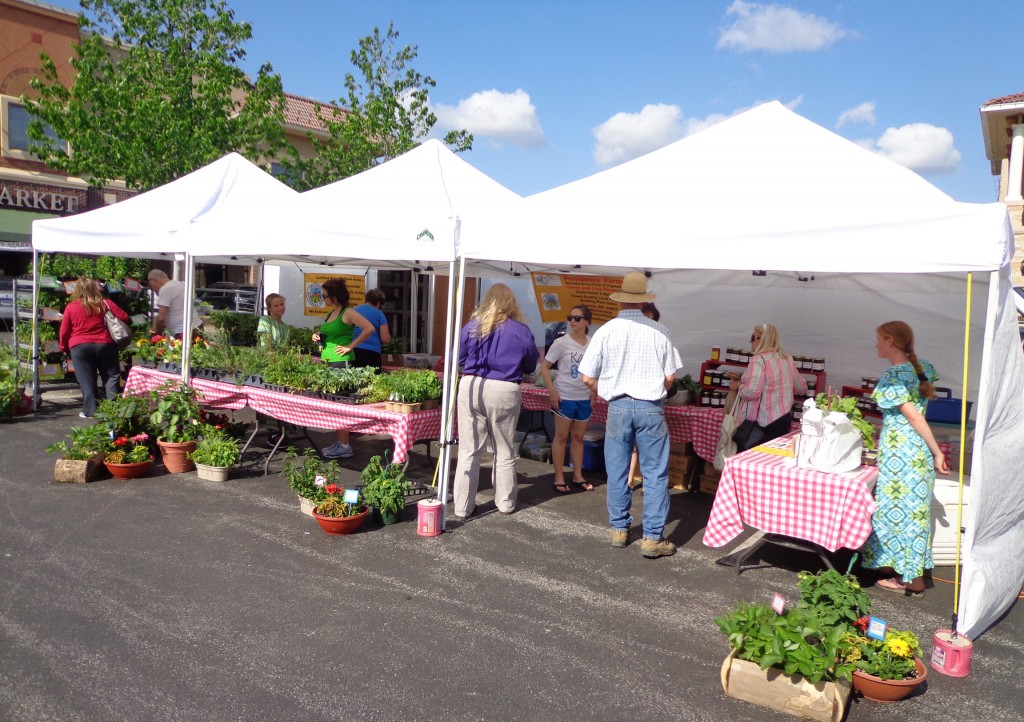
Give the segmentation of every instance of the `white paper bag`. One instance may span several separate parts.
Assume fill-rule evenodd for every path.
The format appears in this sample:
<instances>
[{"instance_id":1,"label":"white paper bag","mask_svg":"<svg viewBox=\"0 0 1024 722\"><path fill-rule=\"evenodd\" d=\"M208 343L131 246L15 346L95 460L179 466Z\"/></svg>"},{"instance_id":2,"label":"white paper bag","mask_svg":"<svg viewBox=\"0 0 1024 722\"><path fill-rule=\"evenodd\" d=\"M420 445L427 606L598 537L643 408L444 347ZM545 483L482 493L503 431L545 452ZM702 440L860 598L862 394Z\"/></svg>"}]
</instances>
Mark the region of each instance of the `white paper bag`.
<instances>
[{"instance_id":1,"label":"white paper bag","mask_svg":"<svg viewBox=\"0 0 1024 722\"><path fill-rule=\"evenodd\" d=\"M818 408L805 410L801 420L801 432L798 443L797 455L799 467L837 473L850 471L860 466L863 442L861 433L851 422L846 414L838 412L831 412L825 417Z\"/></svg>"}]
</instances>

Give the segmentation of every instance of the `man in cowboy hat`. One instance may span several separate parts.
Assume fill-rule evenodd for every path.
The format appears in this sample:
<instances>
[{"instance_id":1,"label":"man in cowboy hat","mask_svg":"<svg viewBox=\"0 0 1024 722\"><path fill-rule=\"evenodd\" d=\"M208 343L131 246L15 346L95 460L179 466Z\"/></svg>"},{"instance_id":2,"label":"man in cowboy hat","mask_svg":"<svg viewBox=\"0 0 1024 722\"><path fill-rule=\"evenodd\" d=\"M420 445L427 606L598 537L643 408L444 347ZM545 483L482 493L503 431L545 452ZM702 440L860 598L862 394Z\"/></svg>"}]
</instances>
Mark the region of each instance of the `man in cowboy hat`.
<instances>
[{"instance_id":1,"label":"man in cowboy hat","mask_svg":"<svg viewBox=\"0 0 1024 722\"><path fill-rule=\"evenodd\" d=\"M668 486L669 437L663 410L663 402L682 362L666 328L641 314L643 305L655 299L657 294L647 292L647 276L640 272L632 272L624 276L620 291L610 294L610 299L619 302L622 309L616 318L603 325L594 335L579 366L584 383L609 403L605 442L605 463L608 480L607 501L613 547L622 548L627 546L632 494L627 482L631 456L635 445L639 449L644 485L642 557L653 558L673 555L677 549L674 544L661 538L669 509Z\"/></svg>"}]
</instances>

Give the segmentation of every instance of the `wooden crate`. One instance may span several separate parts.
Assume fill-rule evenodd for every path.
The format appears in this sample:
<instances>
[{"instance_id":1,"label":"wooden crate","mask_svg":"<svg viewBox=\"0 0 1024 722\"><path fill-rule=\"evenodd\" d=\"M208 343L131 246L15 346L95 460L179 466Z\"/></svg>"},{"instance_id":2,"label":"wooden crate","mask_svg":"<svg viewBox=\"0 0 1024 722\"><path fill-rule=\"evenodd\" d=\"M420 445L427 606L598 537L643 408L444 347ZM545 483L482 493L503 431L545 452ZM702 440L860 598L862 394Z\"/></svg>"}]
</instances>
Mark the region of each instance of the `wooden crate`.
<instances>
[{"instance_id":1,"label":"wooden crate","mask_svg":"<svg viewBox=\"0 0 1024 722\"><path fill-rule=\"evenodd\" d=\"M717 487L719 483L720 476L709 476L706 472L700 475L698 483L698 489L700 492L707 493L714 495L717 491Z\"/></svg>"},{"instance_id":2,"label":"wooden crate","mask_svg":"<svg viewBox=\"0 0 1024 722\"><path fill-rule=\"evenodd\" d=\"M737 699L805 719L823 722L839 722L843 717L851 689L848 681L811 683L799 675L788 676L778 669L761 670L758 665L748 661L736 659L734 650L725 660L721 669L721 681L725 695Z\"/></svg>"}]
</instances>

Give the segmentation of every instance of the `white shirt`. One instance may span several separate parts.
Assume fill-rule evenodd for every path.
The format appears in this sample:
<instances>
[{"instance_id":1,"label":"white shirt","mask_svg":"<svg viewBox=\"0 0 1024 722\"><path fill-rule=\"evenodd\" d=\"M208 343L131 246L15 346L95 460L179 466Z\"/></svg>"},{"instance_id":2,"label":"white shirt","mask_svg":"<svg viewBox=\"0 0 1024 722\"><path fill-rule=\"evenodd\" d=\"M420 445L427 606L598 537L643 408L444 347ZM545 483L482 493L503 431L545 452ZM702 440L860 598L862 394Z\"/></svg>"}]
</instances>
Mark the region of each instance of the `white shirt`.
<instances>
[{"instance_id":1,"label":"white shirt","mask_svg":"<svg viewBox=\"0 0 1024 722\"><path fill-rule=\"evenodd\" d=\"M579 344L568 334L555 339L545 356L545 360L553 364L558 363L558 371L553 377L553 385L561 399L571 401L580 401L590 399L590 391L583 382L579 370L579 365L589 344Z\"/></svg>"},{"instance_id":2,"label":"white shirt","mask_svg":"<svg viewBox=\"0 0 1024 722\"><path fill-rule=\"evenodd\" d=\"M666 396L665 379L682 368L681 357L672 342L666 327L645 317L638 309L626 309L596 331L588 346L579 368L579 373L598 380L598 395L607 400L623 395L642 400L653 401L661 400Z\"/></svg>"},{"instance_id":3,"label":"white shirt","mask_svg":"<svg viewBox=\"0 0 1024 722\"><path fill-rule=\"evenodd\" d=\"M172 336L183 333L184 319L184 309L185 285L180 281L168 280L161 288L158 294L157 306L166 306L168 310L165 322L165 329L168 335Z\"/></svg>"}]
</instances>

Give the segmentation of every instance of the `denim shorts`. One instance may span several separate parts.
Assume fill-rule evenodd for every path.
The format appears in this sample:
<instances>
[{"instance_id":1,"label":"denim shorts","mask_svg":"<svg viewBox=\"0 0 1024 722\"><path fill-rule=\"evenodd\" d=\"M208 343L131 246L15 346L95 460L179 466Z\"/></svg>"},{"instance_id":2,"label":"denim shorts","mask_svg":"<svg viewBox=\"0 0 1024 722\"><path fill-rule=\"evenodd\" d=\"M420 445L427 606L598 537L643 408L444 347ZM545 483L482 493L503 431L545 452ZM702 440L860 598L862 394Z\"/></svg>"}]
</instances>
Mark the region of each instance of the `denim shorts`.
<instances>
[{"instance_id":1,"label":"denim shorts","mask_svg":"<svg viewBox=\"0 0 1024 722\"><path fill-rule=\"evenodd\" d=\"M588 400L561 400L558 408L555 413L564 418L576 421L585 421L589 419L592 413L591 402L588 398Z\"/></svg>"}]
</instances>

